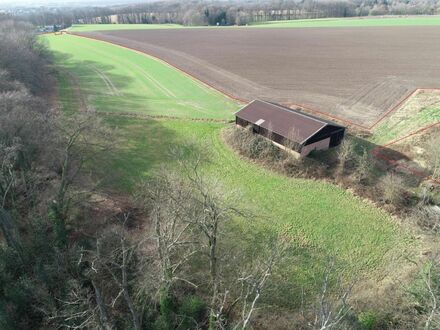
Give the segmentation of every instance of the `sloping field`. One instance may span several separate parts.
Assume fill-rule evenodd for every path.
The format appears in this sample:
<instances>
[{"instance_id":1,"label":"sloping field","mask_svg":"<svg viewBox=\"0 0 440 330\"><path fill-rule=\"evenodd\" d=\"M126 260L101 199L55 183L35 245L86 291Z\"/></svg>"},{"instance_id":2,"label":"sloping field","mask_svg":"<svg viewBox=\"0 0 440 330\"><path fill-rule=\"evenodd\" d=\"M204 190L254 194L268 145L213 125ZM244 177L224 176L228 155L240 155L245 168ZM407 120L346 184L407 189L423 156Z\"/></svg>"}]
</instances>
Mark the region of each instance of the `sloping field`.
<instances>
[{"instance_id":1,"label":"sloping field","mask_svg":"<svg viewBox=\"0 0 440 330\"><path fill-rule=\"evenodd\" d=\"M290 105L298 104L349 120L368 127L383 113L416 88L440 88L440 71L436 59L440 58L440 27L415 26L411 27L394 27L376 27L295 29L283 28L264 29L234 28L219 29L207 28L189 29L113 31L83 33L87 36L112 42L154 55L164 60L227 93L244 100L262 98Z\"/></svg>"},{"instance_id":2,"label":"sloping field","mask_svg":"<svg viewBox=\"0 0 440 330\"><path fill-rule=\"evenodd\" d=\"M144 102L153 97L164 98L162 90L137 76L133 65L139 65L151 78L160 81L164 88L177 93L180 87L189 94L190 79L178 72L168 73L169 67L159 62L149 63L150 59L140 55L146 62L137 57L135 53L118 47L72 36L45 36L56 55L56 62L60 70L60 99L64 108L69 111L82 108L76 99L84 94L85 104L99 108L100 112L111 112L116 115L105 117L105 122L118 128L121 139L116 148L102 158L96 159L91 169L113 191L126 193L134 190L135 184L139 179L150 175L163 164L173 164L168 157L170 146L175 146L190 138L207 143L212 153L211 160L204 169L211 175L217 178L225 187L240 191L242 195L241 203L252 209L257 216L252 220L237 224L245 234L250 246L263 236L279 233L290 239L297 249L286 264L285 278L291 278L296 291L294 295L300 295L303 287L318 287L320 282L320 275L330 256L335 256L336 268L347 271L346 276L353 277L380 272L401 256L409 254L414 245L409 233L399 227L386 213L363 201L341 188L328 183L312 180L290 179L242 159L223 142L220 132L227 124L178 119L144 119L128 118L117 114L136 112L141 104L137 99L142 93L146 94ZM194 113L190 106L180 110L180 115L203 116L215 113L216 107L223 102L228 105L229 100L218 94L210 94L211 103L206 103L205 96L194 87L194 93L187 96L187 100L200 105L204 111ZM165 105L153 108L154 113L161 111L162 115L174 115L179 99L169 97ZM99 90L112 100L112 103L98 102ZM291 303L292 291L286 291L285 302ZM210 93L211 89L201 86L202 92ZM173 79L164 79L163 74L172 75ZM130 84L142 84L138 89ZM187 86L175 85L176 81Z\"/></svg>"},{"instance_id":3,"label":"sloping field","mask_svg":"<svg viewBox=\"0 0 440 330\"><path fill-rule=\"evenodd\" d=\"M69 35L47 35L43 38L48 42L63 70L69 73L68 78L74 83L76 92L83 98L82 103L99 111L109 113L123 113L139 115L168 116L190 118L229 119L233 118L232 114L238 109L239 105L235 102L226 98L214 89L208 88L199 82L150 57L108 44Z\"/></svg>"}]
</instances>

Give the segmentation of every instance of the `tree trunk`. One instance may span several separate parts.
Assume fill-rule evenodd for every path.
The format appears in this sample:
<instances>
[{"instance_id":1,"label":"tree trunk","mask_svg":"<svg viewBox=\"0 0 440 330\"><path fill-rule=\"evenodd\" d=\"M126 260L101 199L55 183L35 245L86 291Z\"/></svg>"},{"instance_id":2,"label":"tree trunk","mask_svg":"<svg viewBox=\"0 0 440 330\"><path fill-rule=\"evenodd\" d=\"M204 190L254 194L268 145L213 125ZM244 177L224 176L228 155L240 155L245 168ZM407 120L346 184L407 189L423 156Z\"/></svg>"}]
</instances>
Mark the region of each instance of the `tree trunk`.
<instances>
[{"instance_id":1,"label":"tree trunk","mask_svg":"<svg viewBox=\"0 0 440 330\"><path fill-rule=\"evenodd\" d=\"M105 304L102 297L101 292L99 288L96 284L95 281L91 281L94 288L96 301L100 314L100 319L102 327L105 330L112 330L113 326L109 320Z\"/></svg>"},{"instance_id":2,"label":"tree trunk","mask_svg":"<svg viewBox=\"0 0 440 330\"><path fill-rule=\"evenodd\" d=\"M23 262L23 251L20 240L18 232L14 222L9 212L0 207L0 228L6 240L8 246L14 249L19 255Z\"/></svg>"},{"instance_id":3,"label":"tree trunk","mask_svg":"<svg viewBox=\"0 0 440 330\"><path fill-rule=\"evenodd\" d=\"M122 250L123 248L122 255L123 258L121 270L122 274L122 287L124 298L127 304L129 309L132 316L134 330L140 330L141 328L139 319L138 314L136 310L130 295L129 292L127 274L127 250L125 246L124 240L122 240Z\"/></svg>"}]
</instances>

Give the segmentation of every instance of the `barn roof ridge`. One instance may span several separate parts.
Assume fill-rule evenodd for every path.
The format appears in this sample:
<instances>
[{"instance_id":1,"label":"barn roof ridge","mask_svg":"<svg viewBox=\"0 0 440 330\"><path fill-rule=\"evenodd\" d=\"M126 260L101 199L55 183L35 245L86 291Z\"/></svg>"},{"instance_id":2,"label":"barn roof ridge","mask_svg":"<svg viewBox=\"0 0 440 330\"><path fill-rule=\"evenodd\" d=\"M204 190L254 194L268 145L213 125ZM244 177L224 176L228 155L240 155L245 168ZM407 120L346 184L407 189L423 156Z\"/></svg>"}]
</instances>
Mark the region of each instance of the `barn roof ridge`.
<instances>
[{"instance_id":1,"label":"barn roof ridge","mask_svg":"<svg viewBox=\"0 0 440 330\"><path fill-rule=\"evenodd\" d=\"M288 112L292 113L292 112L299 115L316 121L320 123L325 125L329 125L330 123L307 114L305 114L297 110L286 107L279 104L264 100L260 100L256 99L257 100L254 100L250 103L248 105L256 101L262 102L276 107Z\"/></svg>"}]
</instances>

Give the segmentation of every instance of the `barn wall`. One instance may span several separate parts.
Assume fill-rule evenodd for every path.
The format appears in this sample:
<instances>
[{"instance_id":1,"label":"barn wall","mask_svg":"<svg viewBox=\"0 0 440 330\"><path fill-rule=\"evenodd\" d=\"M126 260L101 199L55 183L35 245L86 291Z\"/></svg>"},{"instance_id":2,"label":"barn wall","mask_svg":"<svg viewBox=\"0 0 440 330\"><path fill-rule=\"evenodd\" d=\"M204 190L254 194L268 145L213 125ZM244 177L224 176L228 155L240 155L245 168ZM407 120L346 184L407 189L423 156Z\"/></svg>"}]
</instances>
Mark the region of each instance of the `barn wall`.
<instances>
[{"instance_id":1,"label":"barn wall","mask_svg":"<svg viewBox=\"0 0 440 330\"><path fill-rule=\"evenodd\" d=\"M311 144L324 139L331 136L336 135L338 136L342 134L342 138L343 137L345 129L345 128L335 126L331 125L328 125L316 133L305 142L305 145Z\"/></svg>"},{"instance_id":2,"label":"barn wall","mask_svg":"<svg viewBox=\"0 0 440 330\"><path fill-rule=\"evenodd\" d=\"M331 135L330 146L330 147L334 147L337 146L341 143L343 139L345 134L345 130L341 130L343 131L339 131Z\"/></svg>"},{"instance_id":3,"label":"barn wall","mask_svg":"<svg viewBox=\"0 0 440 330\"><path fill-rule=\"evenodd\" d=\"M241 118L237 117L236 118L236 124L242 126L242 127L246 127L249 123L249 122Z\"/></svg>"},{"instance_id":4,"label":"barn wall","mask_svg":"<svg viewBox=\"0 0 440 330\"><path fill-rule=\"evenodd\" d=\"M251 125L254 127L253 132L269 139L276 143L277 145L281 145L293 150L294 151L298 152L302 149L300 144L296 142L286 141L286 138L281 135L274 132L269 132L267 129L249 122L243 119L236 116L236 124L243 127L247 127L247 126Z\"/></svg>"},{"instance_id":5,"label":"barn wall","mask_svg":"<svg viewBox=\"0 0 440 330\"><path fill-rule=\"evenodd\" d=\"M330 137L327 138L313 143L308 145L303 146L302 150L301 151L301 156L304 157L308 155L311 151L316 150L325 150L329 149L330 143Z\"/></svg>"}]
</instances>

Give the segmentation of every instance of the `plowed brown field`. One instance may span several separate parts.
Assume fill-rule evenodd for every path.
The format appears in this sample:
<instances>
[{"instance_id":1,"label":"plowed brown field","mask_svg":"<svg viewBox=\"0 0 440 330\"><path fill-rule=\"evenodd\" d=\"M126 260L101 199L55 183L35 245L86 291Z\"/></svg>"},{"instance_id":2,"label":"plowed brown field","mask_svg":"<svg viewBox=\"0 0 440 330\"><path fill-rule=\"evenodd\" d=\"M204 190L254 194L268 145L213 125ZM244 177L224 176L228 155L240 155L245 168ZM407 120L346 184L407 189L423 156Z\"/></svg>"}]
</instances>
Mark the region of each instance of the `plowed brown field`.
<instances>
[{"instance_id":1,"label":"plowed brown field","mask_svg":"<svg viewBox=\"0 0 440 330\"><path fill-rule=\"evenodd\" d=\"M364 28L257 29L235 28L208 28L190 29L113 31L82 33L82 35L108 41L144 52L160 58L225 92L243 100L261 98L289 105L297 104L324 112L366 126L370 125L378 118L416 88L440 88L440 27L368 27Z\"/></svg>"}]
</instances>

